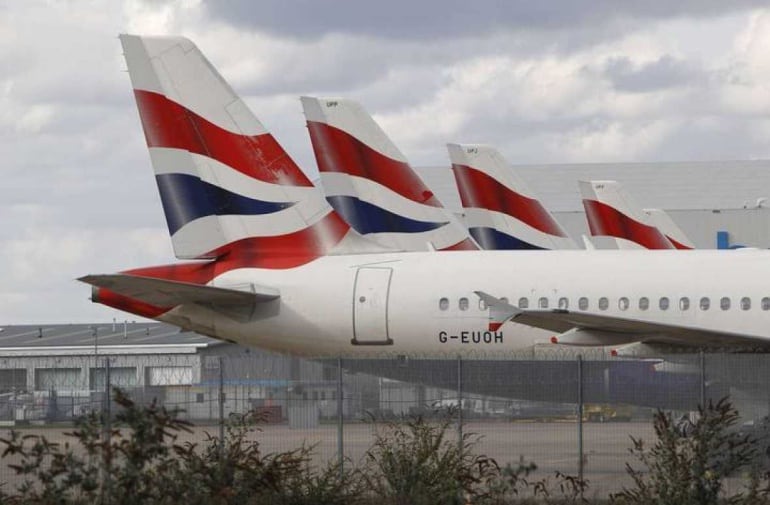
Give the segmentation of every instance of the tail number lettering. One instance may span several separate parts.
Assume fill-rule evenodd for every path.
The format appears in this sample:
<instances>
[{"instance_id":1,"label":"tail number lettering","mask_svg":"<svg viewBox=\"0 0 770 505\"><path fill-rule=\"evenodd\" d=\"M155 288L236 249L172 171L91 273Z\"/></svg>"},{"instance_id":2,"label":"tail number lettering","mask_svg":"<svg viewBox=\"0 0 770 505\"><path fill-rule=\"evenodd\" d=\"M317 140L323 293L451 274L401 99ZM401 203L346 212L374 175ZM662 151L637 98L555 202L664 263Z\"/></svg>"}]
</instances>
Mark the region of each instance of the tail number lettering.
<instances>
[{"instance_id":1,"label":"tail number lettering","mask_svg":"<svg viewBox=\"0 0 770 505\"><path fill-rule=\"evenodd\" d=\"M503 331L462 331L456 334L451 334L446 331L440 331L438 334L438 339L440 343L447 343L452 341L456 341L462 344L503 344Z\"/></svg>"}]
</instances>

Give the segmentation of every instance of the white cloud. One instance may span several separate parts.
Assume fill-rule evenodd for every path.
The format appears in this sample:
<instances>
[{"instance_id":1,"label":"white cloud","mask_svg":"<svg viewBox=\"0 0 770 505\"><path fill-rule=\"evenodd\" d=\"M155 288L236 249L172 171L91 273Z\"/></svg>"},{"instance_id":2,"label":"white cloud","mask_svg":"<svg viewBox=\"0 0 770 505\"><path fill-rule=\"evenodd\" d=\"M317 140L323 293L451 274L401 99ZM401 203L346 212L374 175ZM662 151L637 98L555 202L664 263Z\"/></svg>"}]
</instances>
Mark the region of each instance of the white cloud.
<instances>
[{"instance_id":1,"label":"white cloud","mask_svg":"<svg viewBox=\"0 0 770 505\"><path fill-rule=\"evenodd\" d=\"M405 23L398 34L376 18L357 24L355 30L306 18L261 29L255 21L236 22L202 2L125 0L121 2L7 2L0 9L0 156L4 163L0 210L5 225L0 230L0 322L69 321L112 318L115 312L87 302L88 288L71 280L78 276L173 261L162 212L117 38L118 32L183 34L193 39L312 178L315 165L297 95L302 94L345 95L362 101L416 166L446 164L445 142L492 142L513 162L636 161L770 157L770 10L746 11L755 2L625 2L618 16L578 12L574 18L546 16L571 11L574 5L513 3L498 18L429 20L431 26ZM616 10L616 2L599 2L596 13ZM283 18L295 7L269 4L270 8L289 10L271 14ZM362 15L356 8L345 15Z\"/></svg>"}]
</instances>

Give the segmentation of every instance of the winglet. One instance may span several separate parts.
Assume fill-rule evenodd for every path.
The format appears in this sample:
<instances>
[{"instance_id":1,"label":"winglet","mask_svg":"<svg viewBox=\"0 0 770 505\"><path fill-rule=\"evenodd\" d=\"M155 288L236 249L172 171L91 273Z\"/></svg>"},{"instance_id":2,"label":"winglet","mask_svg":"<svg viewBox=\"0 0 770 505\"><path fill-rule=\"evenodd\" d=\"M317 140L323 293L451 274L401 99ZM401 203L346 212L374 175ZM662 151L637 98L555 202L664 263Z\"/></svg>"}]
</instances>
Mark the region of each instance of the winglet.
<instances>
[{"instance_id":1,"label":"winglet","mask_svg":"<svg viewBox=\"0 0 770 505\"><path fill-rule=\"evenodd\" d=\"M489 331L496 331L507 321L515 317L523 312L517 307L500 298L497 298L482 291L473 291L486 304L489 309Z\"/></svg>"}]
</instances>

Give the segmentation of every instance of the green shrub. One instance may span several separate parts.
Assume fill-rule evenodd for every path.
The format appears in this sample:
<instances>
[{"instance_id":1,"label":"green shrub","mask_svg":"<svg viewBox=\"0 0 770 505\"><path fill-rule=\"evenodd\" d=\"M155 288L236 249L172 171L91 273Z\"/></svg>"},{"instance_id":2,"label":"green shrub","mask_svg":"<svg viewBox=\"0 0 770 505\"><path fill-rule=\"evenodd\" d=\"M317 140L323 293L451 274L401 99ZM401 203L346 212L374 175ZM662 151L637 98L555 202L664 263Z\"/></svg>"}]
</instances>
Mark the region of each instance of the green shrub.
<instances>
[{"instance_id":1,"label":"green shrub","mask_svg":"<svg viewBox=\"0 0 770 505\"><path fill-rule=\"evenodd\" d=\"M756 445L750 436L736 431L734 427L739 418L738 413L727 399L723 399L714 404L710 401L705 408L700 408L695 422L689 419L675 420L671 414L659 410L654 417L655 443L649 447L640 439L632 438L633 447L629 450L641 464L641 468L634 468L630 463L625 464L627 472L635 485L612 496L614 502L622 504L684 504L715 505L719 502L725 478L748 466L751 461L755 459ZM725 499L731 504L744 500L744 495L740 493Z\"/></svg>"},{"instance_id":2,"label":"green shrub","mask_svg":"<svg viewBox=\"0 0 770 505\"><path fill-rule=\"evenodd\" d=\"M234 503L246 505L268 503L282 505L326 504L356 504L363 494L362 480L357 472L344 472L334 466L318 469L311 467L312 447L305 446L286 452L263 454L257 441L250 438L258 421L253 415L233 416L228 424L225 442L209 434L203 444L177 443L179 432L189 431L189 424L179 418L179 410L167 410L154 402L145 408L137 405L117 389L114 400L119 406L109 438L105 437L103 420L98 413L79 419L73 432L67 434L75 443L60 445L38 435L21 435L15 431L6 439L0 439L5 448L3 457L12 456L20 459L18 464L8 465L22 479L16 490L0 491L0 504L65 505L102 503L116 505L160 504L213 505Z\"/></svg>"},{"instance_id":3,"label":"green shrub","mask_svg":"<svg viewBox=\"0 0 770 505\"><path fill-rule=\"evenodd\" d=\"M499 476L499 468L494 459L473 454L474 447L478 442L478 437L471 434L464 434L460 442L449 429L454 425L453 412L449 412L435 420L429 420L421 415L374 425L375 441L366 454L367 465L366 478L369 485L383 503L402 505L442 504L465 503L466 499L474 501L485 497L492 484Z\"/></svg>"}]
</instances>

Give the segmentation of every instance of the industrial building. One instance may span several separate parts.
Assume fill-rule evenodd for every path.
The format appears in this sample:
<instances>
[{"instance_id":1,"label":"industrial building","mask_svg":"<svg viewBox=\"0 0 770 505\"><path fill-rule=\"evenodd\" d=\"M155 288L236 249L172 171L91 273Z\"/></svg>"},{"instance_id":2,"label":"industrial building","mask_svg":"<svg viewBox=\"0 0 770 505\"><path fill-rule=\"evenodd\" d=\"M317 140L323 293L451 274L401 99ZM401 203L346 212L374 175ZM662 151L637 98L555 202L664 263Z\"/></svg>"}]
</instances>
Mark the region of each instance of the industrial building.
<instances>
[{"instance_id":1,"label":"industrial building","mask_svg":"<svg viewBox=\"0 0 770 505\"><path fill-rule=\"evenodd\" d=\"M260 408L274 421L288 421L300 426L317 423L319 419L336 415L337 369L332 365L261 351L216 340L161 323L127 322L98 324L54 325L13 325L0 327L0 421L7 423L64 421L103 407L108 372L110 384L128 391L137 400L148 402L155 399L167 407L184 409L184 418L192 420L212 420L218 418L220 393L224 398L222 412L224 416ZM344 414L367 407L360 405L361 398L371 397L347 384L345 397L349 399L344 406ZM355 381L356 387L365 389L377 380Z\"/></svg>"}]
</instances>

